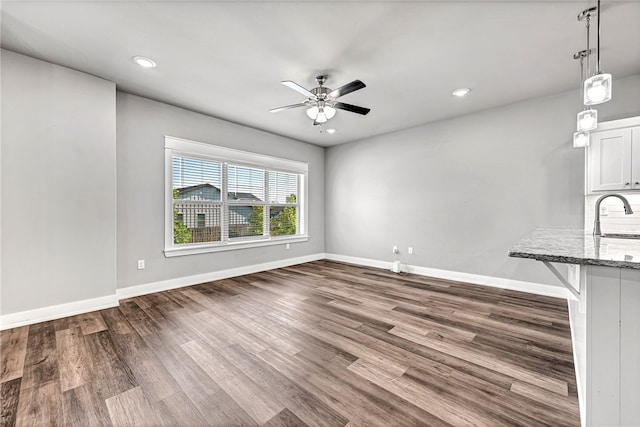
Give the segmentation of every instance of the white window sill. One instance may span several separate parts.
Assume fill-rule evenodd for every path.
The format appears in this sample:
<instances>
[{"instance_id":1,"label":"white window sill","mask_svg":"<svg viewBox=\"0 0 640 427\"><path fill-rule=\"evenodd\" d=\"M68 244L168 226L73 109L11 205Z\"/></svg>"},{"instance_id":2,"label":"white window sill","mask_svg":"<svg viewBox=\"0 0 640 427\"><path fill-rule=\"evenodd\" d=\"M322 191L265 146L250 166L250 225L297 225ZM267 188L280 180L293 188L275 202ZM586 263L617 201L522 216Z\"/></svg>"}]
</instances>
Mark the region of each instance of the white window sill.
<instances>
[{"instance_id":1,"label":"white window sill","mask_svg":"<svg viewBox=\"0 0 640 427\"><path fill-rule=\"evenodd\" d=\"M308 235L297 235L299 236L271 238L257 241L256 240L248 241L231 241L211 244L193 245L182 247L177 247L164 250L165 257L173 257L207 253L243 249L266 246L281 245L289 243L305 242L309 239Z\"/></svg>"}]
</instances>

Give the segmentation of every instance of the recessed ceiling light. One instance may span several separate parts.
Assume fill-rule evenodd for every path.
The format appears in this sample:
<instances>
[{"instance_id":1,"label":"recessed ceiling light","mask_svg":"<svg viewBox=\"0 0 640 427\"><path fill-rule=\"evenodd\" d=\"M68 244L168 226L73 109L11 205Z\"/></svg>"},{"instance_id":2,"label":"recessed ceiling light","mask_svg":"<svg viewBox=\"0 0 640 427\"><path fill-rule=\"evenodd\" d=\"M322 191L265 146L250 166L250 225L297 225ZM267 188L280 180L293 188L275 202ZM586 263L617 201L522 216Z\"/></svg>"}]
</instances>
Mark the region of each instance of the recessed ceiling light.
<instances>
[{"instance_id":1,"label":"recessed ceiling light","mask_svg":"<svg viewBox=\"0 0 640 427\"><path fill-rule=\"evenodd\" d=\"M326 132L330 134L334 134L336 131L336 129L330 128L331 129L327 129Z\"/></svg>"},{"instance_id":2,"label":"recessed ceiling light","mask_svg":"<svg viewBox=\"0 0 640 427\"><path fill-rule=\"evenodd\" d=\"M144 68L155 68L157 64L156 63L156 62L148 58L141 56L135 56L134 58L133 56L133 61L137 63L140 66Z\"/></svg>"},{"instance_id":3,"label":"recessed ceiling light","mask_svg":"<svg viewBox=\"0 0 640 427\"><path fill-rule=\"evenodd\" d=\"M466 88L460 88L453 91L452 94L453 95L457 97L463 97L468 94L471 90L472 89Z\"/></svg>"}]
</instances>

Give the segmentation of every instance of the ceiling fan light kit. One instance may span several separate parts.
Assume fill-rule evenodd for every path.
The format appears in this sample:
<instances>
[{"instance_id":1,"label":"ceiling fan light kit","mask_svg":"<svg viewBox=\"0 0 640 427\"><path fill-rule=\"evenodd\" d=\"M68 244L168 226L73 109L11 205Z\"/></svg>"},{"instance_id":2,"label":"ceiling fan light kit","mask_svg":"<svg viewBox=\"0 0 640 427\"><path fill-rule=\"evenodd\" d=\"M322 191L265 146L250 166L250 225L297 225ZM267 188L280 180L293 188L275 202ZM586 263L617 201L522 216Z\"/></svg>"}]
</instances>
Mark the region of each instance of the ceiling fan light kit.
<instances>
[{"instance_id":1,"label":"ceiling fan light kit","mask_svg":"<svg viewBox=\"0 0 640 427\"><path fill-rule=\"evenodd\" d=\"M335 116L336 110L332 107L328 105L323 101L319 101L318 105L314 105L307 109L306 113L309 118L319 123L324 123Z\"/></svg>"},{"instance_id":2,"label":"ceiling fan light kit","mask_svg":"<svg viewBox=\"0 0 640 427\"><path fill-rule=\"evenodd\" d=\"M577 132L574 133L573 142L573 147L585 147L589 145L589 131L597 128L598 120L598 111L589 106L600 104L609 101L612 97L612 78L611 74L601 72L600 67L600 55L601 9L600 0L598 0L597 6L586 9L578 14L578 21L586 20L586 25L587 45L586 49L578 52L573 55L573 59L580 59L580 102L582 111L577 114ZM596 73L590 77L590 57L591 53L589 31L590 33L590 22L593 12L597 12L597 50ZM586 57L586 76L584 65Z\"/></svg>"},{"instance_id":3,"label":"ceiling fan light kit","mask_svg":"<svg viewBox=\"0 0 640 427\"><path fill-rule=\"evenodd\" d=\"M347 94L366 87L364 83L359 80L355 80L337 89L333 90L324 86L327 77L323 75L315 77L319 87L308 90L294 82L290 81L281 81L282 84L306 96L308 98L298 103L268 110L273 113L295 108L306 107L306 115L313 121L313 125L322 125L334 117L337 109L339 109L363 115L369 114L370 109L336 101L336 99Z\"/></svg>"}]
</instances>

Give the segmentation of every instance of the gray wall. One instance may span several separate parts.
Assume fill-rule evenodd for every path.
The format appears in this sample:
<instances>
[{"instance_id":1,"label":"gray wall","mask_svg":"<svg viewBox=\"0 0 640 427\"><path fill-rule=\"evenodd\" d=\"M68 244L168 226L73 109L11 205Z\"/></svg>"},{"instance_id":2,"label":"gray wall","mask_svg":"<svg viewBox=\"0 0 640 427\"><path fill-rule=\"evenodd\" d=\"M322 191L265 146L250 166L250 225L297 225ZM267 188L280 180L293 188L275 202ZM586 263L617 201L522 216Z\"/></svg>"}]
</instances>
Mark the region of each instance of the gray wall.
<instances>
[{"instance_id":1,"label":"gray wall","mask_svg":"<svg viewBox=\"0 0 640 427\"><path fill-rule=\"evenodd\" d=\"M117 92L117 168L118 178L117 191L118 213L118 287L120 288L251 265L324 252L324 150L319 147L230 123L183 109L124 93ZM282 245L168 258L164 256L164 135L173 136L278 157L309 163L309 242L292 243L289 251ZM137 262L140 258L146 260L146 269L137 271Z\"/></svg>"},{"instance_id":2,"label":"gray wall","mask_svg":"<svg viewBox=\"0 0 640 427\"><path fill-rule=\"evenodd\" d=\"M583 227L584 149L573 149L571 140L579 107L577 90L481 112L327 149L326 155L326 252L335 254L389 261L394 260L392 245L399 245L401 253L398 259L412 265L540 283L559 284L540 262L507 258L508 249L536 227ZM640 115L640 75L614 81L614 100L598 107L601 121ZM415 247L414 256L406 253L408 245Z\"/></svg>"},{"instance_id":3,"label":"gray wall","mask_svg":"<svg viewBox=\"0 0 640 427\"><path fill-rule=\"evenodd\" d=\"M1 246L1 313L6 314L116 294L116 144L115 85L99 78L7 51L1 50L2 81L2 132L1 181L2 185Z\"/></svg>"},{"instance_id":4,"label":"gray wall","mask_svg":"<svg viewBox=\"0 0 640 427\"><path fill-rule=\"evenodd\" d=\"M504 107L325 150L324 149L117 91L114 84L89 75L2 50L1 241L1 313L6 314L115 294L115 289L324 252L391 261L391 245L400 245L402 262L420 266L552 284L557 282L538 262L507 258L508 248L537 226L582 227L583 151L570 148L577 107L575 91ZM288 252L283 245L171 258L164 258L164 134L310 163L309 186L309 242L292 244ZM614 101L599 108L602 120L640 115L640 75L614 81ZM136 270L137 259L146 259L146 270ZM415 255L406 255L408 245L415 246Z\"/></svg>"}]
</instances>

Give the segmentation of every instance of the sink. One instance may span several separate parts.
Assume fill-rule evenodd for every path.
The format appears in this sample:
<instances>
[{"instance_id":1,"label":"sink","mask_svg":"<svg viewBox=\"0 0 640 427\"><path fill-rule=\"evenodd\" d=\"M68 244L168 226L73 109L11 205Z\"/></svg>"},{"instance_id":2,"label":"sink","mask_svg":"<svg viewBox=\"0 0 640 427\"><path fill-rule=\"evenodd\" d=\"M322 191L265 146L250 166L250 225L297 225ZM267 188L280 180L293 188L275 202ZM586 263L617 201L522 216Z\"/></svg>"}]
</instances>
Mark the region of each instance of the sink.
<instances>
[{"instance_id":1,"label":"sink","mask_svg":"<svg viewBox=\"0 0 640 427\"><path fill-rule=\"evenodd\" d=\"M600 237L605 238L610 238L629 239L640 239L640 234L617 234L611 233L609 234L604 234Z\"/></svg>"}]
</instances>

